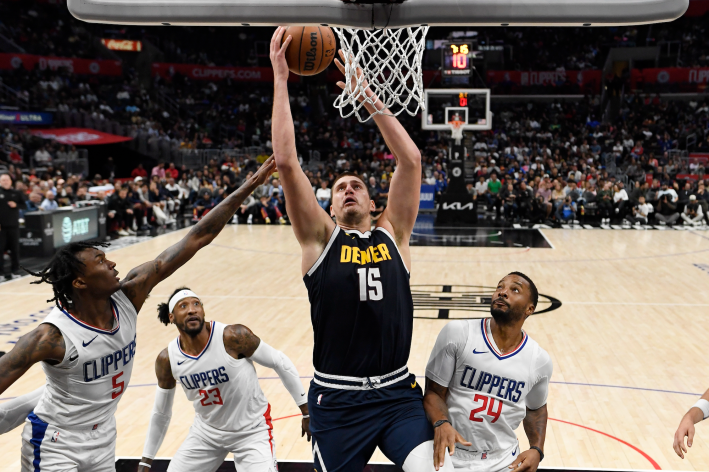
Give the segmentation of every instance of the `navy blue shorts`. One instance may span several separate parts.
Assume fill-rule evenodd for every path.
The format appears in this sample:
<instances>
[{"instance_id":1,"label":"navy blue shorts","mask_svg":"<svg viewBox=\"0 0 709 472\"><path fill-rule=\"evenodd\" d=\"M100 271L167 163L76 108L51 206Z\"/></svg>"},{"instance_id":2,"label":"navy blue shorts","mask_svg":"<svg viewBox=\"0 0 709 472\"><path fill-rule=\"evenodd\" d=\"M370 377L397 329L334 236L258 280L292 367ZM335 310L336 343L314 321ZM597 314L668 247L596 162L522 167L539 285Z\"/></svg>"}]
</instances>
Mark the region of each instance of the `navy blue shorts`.
<instances>
[{"instance_id":1,"label":"navy blue shorts","mask_svg":"<svg viewBox=\"0 0 709 472\"><path fill-rule=\"evenodd\" d=\"M383 388L367 390L344 390L324 387L311 381L308 398L315 471L320 472L362 472L377 447L393 462L401 467L411 451L422 443L433 439L433 429L426 417L423 405L423 394L414 374L410 374L408 378Z\"/></svg>"}]
</instances>

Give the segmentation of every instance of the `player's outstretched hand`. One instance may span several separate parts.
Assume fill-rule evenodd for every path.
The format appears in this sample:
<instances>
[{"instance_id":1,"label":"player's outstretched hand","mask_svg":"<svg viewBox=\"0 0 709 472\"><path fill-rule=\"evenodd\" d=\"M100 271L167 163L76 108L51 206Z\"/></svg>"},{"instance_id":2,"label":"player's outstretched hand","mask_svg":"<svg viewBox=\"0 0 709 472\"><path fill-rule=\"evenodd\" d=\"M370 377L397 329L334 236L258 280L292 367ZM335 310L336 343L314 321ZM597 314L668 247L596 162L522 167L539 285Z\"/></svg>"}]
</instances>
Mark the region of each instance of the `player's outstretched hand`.
<instances>
[{"instance_id":1,"label":"player's outstretched hand","mask_svg":"<svg viewBox=\"0 0 709 472\"><path fill-rule=\"evenodd\" d=\"M351 53L348 59L342 49L338 51L340 59L335 58L334 63L341 73L346 76L346 69L344 63L349 62L351 67L350 72L351 76L350 85L348 90L348 94L352 94L355 90L357 82L357 78L362 78L363 74L363 70L355 64ZM374 93L369 87L367 80L366 79L361 81L361 91L357 98L361 103L367 96L374 103L376 103L377 98L374 98ZM337 85L344 90L346 86L346 83L338 80Z\"/></svg>"},{"instance_id":2,"label":"player's outstretched hand","mask_svg":"<svg viewBox=\"0 0 709 472\"><path fill-rule=\"evenodd\" d=\"M685 415L680 424L674 436L674 441L673 446L674 450L680 458L684 459L684 454L688 452L688 447L692 446L695 433L694 421L689 415ZM685 436L688 439L685 446Z\"/></svg>"},{"instance_id":3,"label":"player's outstretched hand","mask_svg":"<svg viewBox=\"0 0 709 472\"><path fill-rule=\"evenodd\" d=\"M270 56L275 78L283 78L287 79L289 75L289 68L285 56L285 52L293 37L289 35L282 44L282 38L287 28L280 26L274 32L270 45Z\"/></svg>"},{"instance_id":4,"label":"player's outstretched hand","mask_svg":"<svg viewBox=\"0 0 709 472\"><path fill-rule=\"evenodd\" d=\"M266 181L276 170L276 164L275 160L274 155L271 155L259 168L252 177L257 185L263 185Z\"/></svg>"},{"instance_id":5,"label":"player's outstretched hand","mask_svg":"<svg viewBox=\"0 0 709 472\"><path fill-rule=\"evenodd\" d=\"M516 472L535 472L537 469L541 460L539 452L535 449L530 449L520 454L518 458L509 466L509 469L513 470Z\"/></svg>"},{"instance_id":6,"label":"player's outstretched hand","mask_svg":"<svg viewBox=\"0 0 709 472\"><path fill-rule=\"evenodd\" d=\"M435 470L438 470L443 467L445 459L446 450L450 451L449 454L452 455L455 451L455 445L457 442L466 446L471 446L472 444L463 438L458 431L453 428L449 423L445 423L435 429L434 438L434 458L433 456Z\"/></svg>"}]
</instances>

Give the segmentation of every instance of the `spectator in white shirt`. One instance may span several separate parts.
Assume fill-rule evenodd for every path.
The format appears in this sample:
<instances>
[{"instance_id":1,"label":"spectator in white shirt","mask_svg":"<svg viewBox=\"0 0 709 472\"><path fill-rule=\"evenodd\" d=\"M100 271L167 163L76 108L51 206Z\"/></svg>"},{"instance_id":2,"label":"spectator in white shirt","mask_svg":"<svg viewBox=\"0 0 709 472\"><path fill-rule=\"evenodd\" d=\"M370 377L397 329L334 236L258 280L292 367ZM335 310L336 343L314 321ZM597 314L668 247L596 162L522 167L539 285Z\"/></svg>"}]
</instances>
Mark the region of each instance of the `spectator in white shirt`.
<instances>
[{"instance_id":1,"label":"spectator in white shirt","mask_svg":"<svg viewBox=\"0 0 709 472\"><path fill-rule=\"evenodd\" d=\"M327 212L329 212L331 196L331 190L328 186L328 181L323 179L321 183L321 187L316 192L316 198L320 206Z\"/></svg>"},{"instance_id":2,"label":"spectator in white shirt","mask_svg":"<svg viewBox=\"0 0 709 472\"><path fill-rule=\"evenodd\" d=\"M42 146L35 152L34 157L36 164L43 166L50 164L52 160L51 154L46 150L44 146Z\"/></svg>"},{"instance_id":3,"label":"spectator in white shirt","mask_svg":"<svg viewBox=\"0 0 709 472\"><path fill-rule=\"evenodd\" d=\"M486 180L484 176L480 176L480 180L476 183L475 188L476 193L478 197L482 196L486 193L488 189L488 185Z\"/></svg>"},{"instance_id":4,"label":"spectator in white shirt","mask_svg":"<svg viewBox=\"0 0 709 472\"><path fill-rule=\"evenodd\" d=\"M55 194L51 191L46 191L45 198L40 205L40 209L46 211L52 211L58 209L58 205L55 199Z\"/></svg>"},{"instance_id":5,"label":"spectator in white shirt","mask_svg":"<svg viewBox=\"0 0 709 472\"><path fill-rule=\"evenodd\" d=\"M698 204L696 195L692 195L689 197L689 201L681 215L685 225L697 226L701 226L703 224L703 220L704 214L701 205Z\"/></svg>"},{"instance_id":6,"label":"spectator in white shirt","mask_svg":"<svg viewBox=\"0 0 709 472\"><path fill-rule=\"evenodd\" d=\"M629 199L628 195L626 191L622 182L618 182L614 188L614 193L613 197L615 212L620 218L624 217L627 210L627 203Z\"/></svg>"},{"instance_id":7,"label":"spectator in white shirt","mask_svg":"<svg viewBox=\"0 0 709 472\"><path fill-rule=\"evenodd\" d=\"M653 207L651 204L647 203L644 196L638 196L638 202L632 209L632 217L630 214L627 218L628 222L637 226L644 225L648 224L648 220L649 214L653 212Z\"/></svg>"}]
</instances>

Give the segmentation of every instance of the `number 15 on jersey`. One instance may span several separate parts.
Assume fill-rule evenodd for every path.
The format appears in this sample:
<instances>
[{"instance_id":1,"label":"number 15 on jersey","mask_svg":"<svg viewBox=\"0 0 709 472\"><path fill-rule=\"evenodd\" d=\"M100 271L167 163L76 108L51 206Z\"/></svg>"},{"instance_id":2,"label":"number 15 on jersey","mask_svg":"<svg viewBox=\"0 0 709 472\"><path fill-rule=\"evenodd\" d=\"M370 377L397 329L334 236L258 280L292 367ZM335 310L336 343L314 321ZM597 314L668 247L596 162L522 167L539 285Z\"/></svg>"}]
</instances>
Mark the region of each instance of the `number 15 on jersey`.
<instances>
[{"instance_id":1,"label":"number 15 on jersey","mask_svg":"<svg viewBox=\"0 0 709 472\"><path fill-rule=\"evenodd\" d=\"M360 301L378 301L383 299L383 288L380 280L380 272L378 268L361 268L357 270L359 277L359 283Z\"/></svg>"}]
</instances>

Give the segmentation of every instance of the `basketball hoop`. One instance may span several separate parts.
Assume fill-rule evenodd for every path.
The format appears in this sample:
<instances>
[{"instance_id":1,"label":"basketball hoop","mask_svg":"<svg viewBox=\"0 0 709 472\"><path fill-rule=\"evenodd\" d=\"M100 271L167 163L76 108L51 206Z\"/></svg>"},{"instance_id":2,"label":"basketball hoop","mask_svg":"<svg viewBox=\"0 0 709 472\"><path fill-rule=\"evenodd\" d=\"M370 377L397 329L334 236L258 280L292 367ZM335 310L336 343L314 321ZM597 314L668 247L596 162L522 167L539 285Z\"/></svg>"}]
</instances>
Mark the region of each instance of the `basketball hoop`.
<instances>
[{"instance_id":1,"label":"basketball hoop","mask_svg":"<svg viewBox=\"0 0 709 472\"><path fill-rule=\"evenodd\" d=\"M452 139L454 139L456 145L461 145L463 138L463 127L465 124L465 122L456 120L453 120L448 123L450 127Z\"/></svg>"},{"instance_id":2,"label":"basketball hoop","mask_svg":"<svg viewBox=\"0 0 709 472\"><path fill-rule=\"evenodd\" d=\"M334 106L339 109L342 117L346 118L355 115L362 124L377 114L396 116L405 111L415 117L419 110L425 110L424 91L421 66L428 26L413 27L369 30L350 28L333 28L340 40L340 46L345 56L345 87L340 95L335 101ZM364 106L368 103L374 106L374 102L366 91L371 91L384 105L388 112L376 111L370 115ZM356 71L361 68L361 74Z\"/></svg>"}]
</instances>

